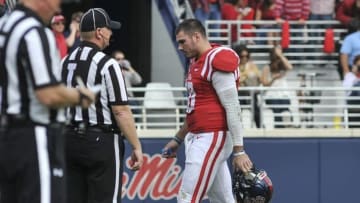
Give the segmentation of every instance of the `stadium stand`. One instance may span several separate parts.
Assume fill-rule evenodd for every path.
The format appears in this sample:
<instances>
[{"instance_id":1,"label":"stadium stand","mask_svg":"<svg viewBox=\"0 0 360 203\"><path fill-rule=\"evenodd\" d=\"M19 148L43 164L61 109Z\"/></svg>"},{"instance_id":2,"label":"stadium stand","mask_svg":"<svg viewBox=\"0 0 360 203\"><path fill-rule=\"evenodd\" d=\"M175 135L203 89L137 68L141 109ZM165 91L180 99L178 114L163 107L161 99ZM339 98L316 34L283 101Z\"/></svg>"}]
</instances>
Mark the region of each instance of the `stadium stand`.
<instances>
[{"instance_id":1,"label":"stadium stand","mask_svg":"<svg viewBox=\"0 0 360 203\"><path fill-rule=\"evenodd\" d=\"M334 42L338 42L341 43L341 34L347 32L347 29L337 27L341 24L337 21L306 21L307 29L289 29L291 42L298 41L303 42L300 44L291 44L290 42L289 48L302 48L304 52L288 52L284 51L286 57L293 56L303 57L305 59L309 59L316 57L314 60L291 60L290 62L295 66L299 68L318 66L336 66L338 63L338 53L323 53L323 44L314 44L313 41L323 41L326 29L315 29L308 25L324 24L333 28L334 38ZM235 44L231 44L231 26L236 25L239 36L243 33L248 32L254 32L258 34L269 32L274 32L280 34L283 30L279 28L275 29L268 29L242 30L241 27L242 24L264 25L275 25L277 21L215 21L208 20L206 23L207 34L210 41L220 43L226 46L232 46ZM267 36L256 35L255 37L238 37L236 44L243 44L250 40L256 43L254 44L249 44L248 48L252 50L252 54L254 62L261 67L268 63L268 49L272 48L272 45L260 43L269 39ZM228 25L221 28L222 29L213 29L211 28L213 24ZM215 32L219 32L223 35L215 37L210 36L210 34ZM272 37L271 40L274 40L280 43L282 38L278 37ZM304 35L300 37L291 37L295 33L301 33ZM293 24L298 23L293 21L289 21L289 24Z\"/></svg>"},{"instance_id":2,"label":"stadium stand","mask_svg":"<svg viewBox=\"0 0 360 203\"><path fill-rule=\"evenodd\" d=\"M290 112L286 112L281 115L285 118L282 123L290 128L298 128L305 129L309 128L324 129L333 129L337 128L348 129L349 123L346 119L348 115L347 106L345 102L348 97L345 93L348 90L360 89L360 88L343 88L338 81L336 86L329 86L329 84L334 84L334 81L327 80L318 80L318 86L309 87L301 87L295 81L285 90L293 92L291 99L291 103L289 106ZM145 88L137 87L130 89L136 92L145 92L144 97L138 97L139 100L144 100L143 105L135 108L141 108L142 112L140 115L136 114L134 116L140 118L137 123L138 129L177 129L181 126L186 106L183 102L187 100L185 95L186 89L183 87L173 87L167 83L149 83ZM246 90L259 91L259 104L261 116L262 129L270 130L274 129L275 122L273 118L275 114L269 109L276 106L266 105L262 99L264 91L276 91L276 88L262 87L247 87ZM244 129L256 129L256 125L254 125L253 117L250 104L242 107L242 113L241 115ZM308 92L303 96L298 96L296 93L300 91ZM311 95L310 92L319 92ZM360 108L360 106L355 106L355 108ZM250 100L251 96L246 98ZM309 111L301 111L306 109ZM360 125L360 123L352 123Z\"/></svg>"}]
</instances>

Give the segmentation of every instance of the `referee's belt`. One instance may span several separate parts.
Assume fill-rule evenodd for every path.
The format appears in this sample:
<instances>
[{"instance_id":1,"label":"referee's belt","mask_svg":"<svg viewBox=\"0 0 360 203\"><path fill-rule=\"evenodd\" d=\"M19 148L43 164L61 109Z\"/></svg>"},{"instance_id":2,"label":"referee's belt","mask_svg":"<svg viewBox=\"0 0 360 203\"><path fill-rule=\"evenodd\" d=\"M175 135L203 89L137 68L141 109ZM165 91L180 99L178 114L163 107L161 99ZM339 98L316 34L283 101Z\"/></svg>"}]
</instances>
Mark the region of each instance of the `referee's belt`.
<instances>
[{"instance_id":1,"label":"referee's belt","mask_svg":"<svg viewBox=\"0 0 360 203\"><path fill-rule=\"evenodd\" d=\"M9 128L9 127L13 128L24 127L29 126L34 124L28 117L22 114L8 114L6 115L1 115L0 118L0 127L3 128Z\"/></svg>"},{"instance_id":2,"label":"referee's belt","mask_svg":"<svg viewBox=\"0 0 360 203\"><path fill-rule=\"evenodd\" d=\"M92 132L109 133L119 133L121 132L117 129L116 129L111 125L102 124L92 125L85 125L81 123L77 123L75 124L70 124L68 127L73 130L77 132L78 133L82 134L88 132Z\"/></svg>"}]
</instances>

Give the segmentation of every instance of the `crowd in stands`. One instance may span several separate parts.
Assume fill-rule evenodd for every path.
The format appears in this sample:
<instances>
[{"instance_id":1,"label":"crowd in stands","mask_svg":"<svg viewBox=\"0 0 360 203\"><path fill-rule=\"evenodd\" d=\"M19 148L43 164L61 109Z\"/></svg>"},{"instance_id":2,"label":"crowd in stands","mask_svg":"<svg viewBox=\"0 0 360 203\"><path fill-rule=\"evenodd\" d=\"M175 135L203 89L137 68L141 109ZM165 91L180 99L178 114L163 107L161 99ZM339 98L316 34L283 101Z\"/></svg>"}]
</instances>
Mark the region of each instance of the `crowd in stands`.
<instances>
[{"instance_id":1,"label":"crowd in stands","mask_svg":"<svg viewBox=\"0 0 360 203\"><path fill-rule=\"evenodd\" d=\"M190 4L192 5L194 16L203 23L208 20L223 20L240 21L244 20L249 21L253 20L270 21L274 21L274 24L241 24L241 28L236 25L231 25L231 41L234 49L240 57L239 71L241 76L239 87L247 86L250 87L262 86L281 87L287 87L286 80L286 75L293 67L289 60L291 56L285 57L282 50L287 47L272 39L278 37L280 33L272 32L253 32L257 29L266 29L281 28L288 21L298 21L288 25L292 29L305 29L306 21L317 20L337 20L341 23L341 27L348 29L346 35L342 37L342 43L338 51L341 70L340 74L344 76L343 81L345 87L358 86L360 79L360 68L359 64L360 50L360 0L239 0L189 0ZM64 57L80 44L79 28L80 19L83 13L81 10L73 13L69 21L60 13L54 16L51 21L50 27L54 33L61 57ZM120 64L124 75L127 87L131 87L142 83L142 78L131 65L130 61L125 58L125 54L119 50L115 50L112 55ZM271 45L275 48L269 50L269 55L270 63L259 69L252 60L250 51L246 46L258 43ZM258 96L259 92L253 92L239 91L240 96L249 96L254 101L250 104L248 100L240 100L240 103L247 105L252 105L256 127L260 127L260 116L258 102ZM279 91L266 94L266 104L273 105L290 105L289 95L284 91ZM245 44L241 44L237 43L240 38L254 37L255 35L268 38L268 40L263 42L247 40ZM325 29L331 28L326 24L313 24L308 26L312 28ZM7 7L5 0L0 0L0 13L5 14ZM288 107L272 109L275 114L279 114L285 111L289 111ZM237 29L248 30L247 32L242 32L239 37ZM291 52L303 52L298 48L292 48ZM320 40L308 42L315 44L324 43ZM131 105L139 105L136 100L131 100ZM275 121L281 121L281 117L275 116ZM134 97L133 92L128 92L129 97ZM291 35L304 35L299 32ZM320 35L320 33L309 33L313 35ZM301 41L292 41L295 45ZM225 24L218 27L225 28ZM300 58L300 60L305 60L305 58ZM350 91L348 95L352 95Z\"/></svg>"},{"instance_id":2,"label":"crowd in stands","mask_svg":"<svg viewBox=\"0 0 360 203\"><path fill-rule=\"evenodd\" d=\"M193 6L193 10L196 18L200 19L204 24L206 20L247 21L255 20L260 21L274 21L274 23L261 25L244 23L239 28L237 24L221 24L220 27L224 31L230 25L230 33L220 33L222 37L230 34L232 46L241 58L239 69L241 76L240 86L265 86L286 87L286 74L294 66L288 61L292 59L305 60L311 60L316 58L316 56L305 57L283 56L281 48L277 45L281 45L284 49L289 47L272 39L279 36L279 33L273 32L255 32L256 29L272 29L281 28L284 30L285 23L291 29L312 29L324 29L325 33L297 32L291 33L291 37L303 37L304 41L298 40L291 40L290 44L324 44L324 53L330 53L336 51L340 55L339 60L339 73L341 77L346 76L344 82L351 79L351 82L346 82L347 87L355 86L360 79L360 74L354 70L358 68L354 59L360 56L360 0L254 0L250 1L246 0L190 0ZM253 63L250 57L250 50L245 46L253 44L264 44L273 45L274 48L270 50L270 64L262 67L262 71ZM333 33L331 28L344 28L348 30L341 38L341 42L335 51L333 46L325 48L325 38L326 34L333 38ZM289 95L284 92L278 91L278 94L270 93L271 97L266 100L266 104L285 105L290 105ZM339 25L319 24L318 23L306 25L306 21L314 21L319 21L323 20L328 21L336 20L340 22ZM239 47L239 38L259 36L268 38L267 41L242 40ZM240 96L253 96L252 101L257 100L256 94L244 91L240 91ZM286 53L298 53L306 51L301 48L286 49ZM273 108L274 113L278 114L289 109L285 107L283 108ZM306 35L313 37L318 37L316 40L306 41ZM255 120L256 126L259 126L259 119L257 113L255 113ZM317 57L317 59L327 60L328 56ZM240 100L241 103L247 105L246 100ZM281 118L275 116L275 121L280 121ZM256 105L251 109L257 112ZM281 36L284 41L284 31ZM324 40L317 40L322 36ZM278 98L271 98L276 94ZM287 24L288 20L293 23ZM239 35L238 29L242 30ZM215 34L210 33L210 36Z\"/></svg>"},{"instance_id":3,"label":"crowd in stands","mask_svg":"<svg viewBox=\"0 0 360 203\"><path fill-rule=\"evenodd\" d=\"M360 0L250 0L252 1L244 0L189 0L191 3L195 17L205 24L205 20L275 20L279 25L285 21L299 21L298 26L303 26L307 20L339 20L344 27L351 29L352 23L360 18ZM247 25L241 29L256 29L256 26L252 25ZM315 25L319 28L323 27L325 25Z\"/></svg>"}]
</instances>

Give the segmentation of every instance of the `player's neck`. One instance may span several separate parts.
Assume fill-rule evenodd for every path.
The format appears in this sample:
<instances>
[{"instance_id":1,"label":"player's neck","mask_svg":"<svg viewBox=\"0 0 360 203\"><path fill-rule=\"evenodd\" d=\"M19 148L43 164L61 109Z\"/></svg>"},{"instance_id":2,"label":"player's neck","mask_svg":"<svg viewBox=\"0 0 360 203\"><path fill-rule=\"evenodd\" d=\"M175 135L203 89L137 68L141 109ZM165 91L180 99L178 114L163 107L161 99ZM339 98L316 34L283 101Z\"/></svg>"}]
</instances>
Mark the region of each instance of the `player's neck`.
<instances>
[{"instance_id":1,"label":"player's neck","mask_svg":"<svg viewBox=\"0 0 360 203\"><path fill-rule=\"evenodd\" d=\"M211 44L207 41L204 41L200 44L199 49L199 56L200 56L205 53L210 49L212 48Z\"/></svg>"}]
</instances>

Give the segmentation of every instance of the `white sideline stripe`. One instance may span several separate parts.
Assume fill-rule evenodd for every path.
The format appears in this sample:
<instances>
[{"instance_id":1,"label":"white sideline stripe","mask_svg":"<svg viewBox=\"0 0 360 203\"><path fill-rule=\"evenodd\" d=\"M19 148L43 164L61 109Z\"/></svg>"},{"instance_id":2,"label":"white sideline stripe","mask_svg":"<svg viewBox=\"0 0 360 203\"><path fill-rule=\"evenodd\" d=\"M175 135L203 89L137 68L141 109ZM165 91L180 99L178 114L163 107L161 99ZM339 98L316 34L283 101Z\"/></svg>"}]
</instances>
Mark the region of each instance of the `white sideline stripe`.
<instances>
[{"instance_id":1,"label":"white sideline stripe","mask_svg":"<svg viewBox=\"0 0 360 203\"><path fill-rule=\"evenodd\" d=\"M114 134L114 143L115 161L115 185L113 197L113 203L117 203L118 194L119 186L120 176L119 178L120 168L120 164L119 147L119 136L118 134Z\"/></svg>"},{"instance_id":2,"label":"white sideline stripe","mask_svg":"<svg viewBox=\"0 0 360 203\"><path fill-rule=\"evenodd\" d=\"M35 134L37 150L39 167L40 183L41 203L50 203L51 201L51 176L49 160L49 156L47 146L47 144L46 127L40 126L36 126L35 129Z\"/></svg>"}]
</instances>

